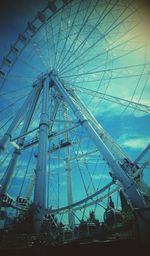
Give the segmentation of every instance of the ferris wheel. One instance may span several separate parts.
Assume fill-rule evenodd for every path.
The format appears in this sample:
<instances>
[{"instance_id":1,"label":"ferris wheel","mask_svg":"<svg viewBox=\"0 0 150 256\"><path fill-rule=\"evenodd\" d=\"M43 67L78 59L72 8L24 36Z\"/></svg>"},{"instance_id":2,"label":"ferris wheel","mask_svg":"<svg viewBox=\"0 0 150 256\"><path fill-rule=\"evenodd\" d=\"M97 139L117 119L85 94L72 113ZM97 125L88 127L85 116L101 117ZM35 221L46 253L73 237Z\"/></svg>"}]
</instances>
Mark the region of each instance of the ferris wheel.
<instances>
[{"instance_id":1,"label":"ferris wheel","mask_svg":"<svg viewBox=\"0 0 150 256\"><path fill-rule=\"evenodd\" d=\"M120 192L124 195L129 205L134 208L148 208L150 203L150 189L145 178L149 162L143 158L149 153L148 136L148 122L150 107L148 103L148 98L150 75L150 50L141 29L142 25L141 6L133 1L109 0L94 1L86 0L58 0L48 2L46 6L42 11L38 11L36 17L28 23L25 29L11 46L0 67L0 105L1 121L0 125L1 175L0 189L1 205L5 200L5 205L21 210L28 210L31 204L35 211L35 225L38 233L45 214L54 213L62 221L66 222L71 229L77 223L85 218L91 210L103 220L104 211L108 209L108 203L110 196L113 200L115 210L121 210ZM145 141L144 147L137 145L139 155L131 151L135 139L137 143L139 137L144 135ZM143 122L145 133L141 130L143 125L138 122Z\"/></svg>"}]
</instances>

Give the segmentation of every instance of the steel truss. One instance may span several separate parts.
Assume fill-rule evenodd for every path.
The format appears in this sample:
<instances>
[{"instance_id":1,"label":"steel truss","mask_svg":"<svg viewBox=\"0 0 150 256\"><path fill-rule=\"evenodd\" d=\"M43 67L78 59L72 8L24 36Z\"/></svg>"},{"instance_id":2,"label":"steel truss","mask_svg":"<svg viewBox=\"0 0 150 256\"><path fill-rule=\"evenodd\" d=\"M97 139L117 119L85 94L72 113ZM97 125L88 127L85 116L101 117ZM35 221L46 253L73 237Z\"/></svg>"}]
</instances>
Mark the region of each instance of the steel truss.
<instances>
[{"instance_id":1,"label":"steel truss","mask_svg":"<svg viewBox=\"0 0 150 256\"><path fill-rule=\"evenodd\" d=\"M128 157L88 110L72 89L69 90L61 81L55 72L52 71L43 75L42 75L34 86L31 92L19 110L4 136L0 141L0 147L2 152L4 150L8 142L15 141L11 139L17 125L22 122L22 128L20 134L17 138L16 144L19 148L15 148L11 159L1 182L0 193L1 197L6 194L19 156L27 147L24 142L26 137L30 132L28 130L39 98L42 98L41 113L38 130L39 132L38 138L31 145L38 144L38 149L35 176L35 186L32 179L32 187L34 184L34 199L32 207L34 208L34 221L36 234L39 234L43 221L44 216L48 212L62 212L68 209L69 211L68 216L69 226L73 228L74 224L74 213L71 209L75 207L75 210L81 209L75 206L81 205L95 196L101 193L103 190L98 191L92 195L76 203L73 203L70 158L70 150L67 146L65 150L66 154L67 191L68 206L52 210L48 210L46 206L46 176L47 168L48 146L48 142L51 137L58 136L59 132L54 135L52 130L60 103L63 102L64 112L64 129L62 132L65 136L67 142L68 138L68 131L79 126L83 127L89 138L95 145L97 149L104 159L111 171L112 181L113 182L104 188L106 189L113 184L117 184L119 188L123 189L126 196L132 207L142 209L147 207L142 191L140 191L139 186L140 182L142 182L142 175L139 175L142 171L135 160L135 163ZM76 125L71 128L67 128L67 122L70 122L67 113L68 108L72 110L77 120ZM49 101L55 101L49 118ZM107 196L102 196L101 198L94 201L95 203L101 200ZM143 218L149 219L147 212ZM80 206L84 208L85 206Z\"/></svg>"}]
</instances>

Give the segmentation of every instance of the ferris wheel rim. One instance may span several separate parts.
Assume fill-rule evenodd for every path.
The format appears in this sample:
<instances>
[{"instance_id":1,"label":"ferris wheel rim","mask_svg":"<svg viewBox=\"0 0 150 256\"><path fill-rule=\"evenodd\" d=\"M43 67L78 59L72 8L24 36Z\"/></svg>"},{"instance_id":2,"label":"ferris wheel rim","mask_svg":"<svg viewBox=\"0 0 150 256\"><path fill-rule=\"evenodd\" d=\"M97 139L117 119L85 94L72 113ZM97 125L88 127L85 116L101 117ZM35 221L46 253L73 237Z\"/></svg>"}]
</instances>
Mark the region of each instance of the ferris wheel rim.
<instances>
[{"instance_id":1,"label":"ferris wheel rim","mask_svg":"<svg viewBox=\"0 0 150 256\"><path fill-rule=\"evenodd\" d=\"M38 20L40 21L37 15L33 18L31 22L27 24L27 26L22 33L19 33L18 37L14 44L12 44L9 51L6 55L6 57L3 57L3 61L0 66L0 79L3 79L2 86L1 84L0 89L2 88L8 76L16 62L19 58L22 53L26 48L32 40L43 27L44 26L59 12L65 7L73 1L74 0L67 0L65 1L61 0L62 4L62 6L61 7L57 9L57 6L55 11L50 10L49 6L49 4L55 5L55 1L56 2L59 0L55 0L54 2L49 2L49 3L44 9L39 12L38 13L38 14L42 13L42 15L45 11L49 10L49 12L53 12L52 13L46 20L46 17L45 15L45 21L41 21L42 22L40 26L35 30L28 38L26 37L26 33L29 29L30 31L30 27L36 28L34 25L35 21ZM11 65L8 71L6 74L3 72L3 66L5 65L4 61L7 60L7 59L13 50L13 48L15 52L16 48L18 51L16 57L15 55L16 59L11 63ZM19 41L20 43L21 38L27 40L25 44L22 44L22 48L18 50L16 47ZM2 74L4 73L4 75ZM20 36L20 39L19 38Z\"/></svg>"}]
</instances>

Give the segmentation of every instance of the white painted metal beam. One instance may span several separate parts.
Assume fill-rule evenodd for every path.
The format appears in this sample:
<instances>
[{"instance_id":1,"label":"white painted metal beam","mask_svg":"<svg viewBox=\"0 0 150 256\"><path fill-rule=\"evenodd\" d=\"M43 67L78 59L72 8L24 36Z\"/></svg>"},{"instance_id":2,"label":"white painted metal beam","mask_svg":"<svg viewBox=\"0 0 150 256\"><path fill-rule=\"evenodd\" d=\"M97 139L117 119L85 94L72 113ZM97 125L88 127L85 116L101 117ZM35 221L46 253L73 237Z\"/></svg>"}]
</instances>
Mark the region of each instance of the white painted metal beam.
<instances>
[{"instance_id":1,"label":"white painted metal beam","mask_svg":"<svg viewBox=\"0 0 150 256\"><path fill-rule=\"evenodd\" d=\"M75 102L69 94L67 90L66 90L64 86L56 76L52 74L51 76L54 83L56 87L65 100L68 104L83 127L89 136L89 137L94 143L100 152L103 156L106 162L110 167L113 174L114 179L120 183L124 189L130 201L135 207L140 208L145 208L146 206L144 199L142 195L139 191L133 179L127 175L116 160L111 151L114 149L109 149L102 140L101 138L95 129L87 118L78 107Z\"/></svg>"}]
</instances>

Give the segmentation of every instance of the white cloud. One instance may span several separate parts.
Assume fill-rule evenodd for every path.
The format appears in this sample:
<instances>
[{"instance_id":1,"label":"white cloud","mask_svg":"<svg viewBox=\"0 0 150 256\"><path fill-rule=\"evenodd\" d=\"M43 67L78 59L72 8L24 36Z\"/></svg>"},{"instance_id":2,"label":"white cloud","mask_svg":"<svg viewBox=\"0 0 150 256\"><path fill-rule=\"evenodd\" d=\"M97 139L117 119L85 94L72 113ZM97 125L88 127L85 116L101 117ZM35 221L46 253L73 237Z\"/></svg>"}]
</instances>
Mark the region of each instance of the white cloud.
<instances>
[{"instance_id":1,"label":"white cloud","mask_svg":"<svg viewBox=\"0 0 150 256\"><path fill-rule=\"evenodd\" d=\"M150 140L150 138L148 137L145 137L141 138L137 138L121 139L120 141L122 146L127 147L133 149L144 149L148 144Z\"/></svg>"},{"instance_id":2,"label":"white cloud","mask_svg":"<svg viewBox=\"0 0 150 256\"><path fill-rule=\"evenodd\" d=\"M89 98L86 98L82 97L82 100L89 110L95 117L98 116L104 116L104 114L108 117L117 116L121 116L122 113L124 113L124 115L131 115L136 117L140 117L148 115L148 113L140 110L141 109L145 110L145 108L143 108L137 105L129 104L129 103L125 101L121 101L119 105L119 100L115 102L111 102L107 100L96 98L93 97L92 102L86 100ZM131 99L131 97L132 93L129 94L129 92L126 88L127 93L125 95L121 95L121 98L130 101ZM149 99L147 98L142 98L140 102L139 103L143 104L144 105L149 106ZM132 100L132 101L136 103L137 102L138 103L138 97L137 97ZM118 86L116 90L117 91L119 91L120 90ZM111 94L115 96L114 94L110 93L111 96ZM122 90L125 91L125 90L126 89Z\"/></svg>"},{"instance_id":3,"label":"white cloud","mask_svg":"<svg viewBox=\"0 0 150 256\"><path fill-rule=\"evenodd\" d=\"M111 178L107 175L105 174L97 174L99 175L94 174L96 175L92 175L92 179L95 180L105 179L109 179Z\"/></svg>"}]
</instances>

